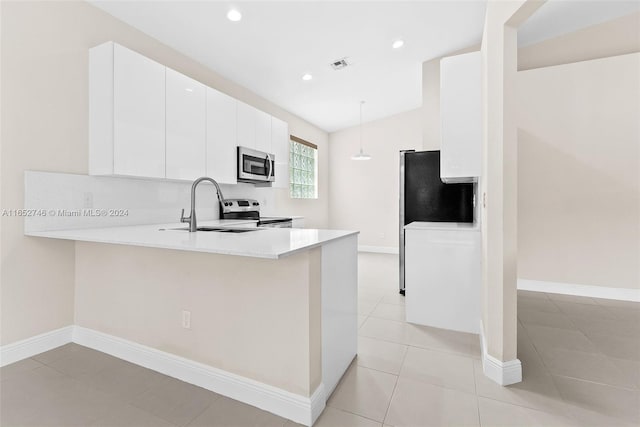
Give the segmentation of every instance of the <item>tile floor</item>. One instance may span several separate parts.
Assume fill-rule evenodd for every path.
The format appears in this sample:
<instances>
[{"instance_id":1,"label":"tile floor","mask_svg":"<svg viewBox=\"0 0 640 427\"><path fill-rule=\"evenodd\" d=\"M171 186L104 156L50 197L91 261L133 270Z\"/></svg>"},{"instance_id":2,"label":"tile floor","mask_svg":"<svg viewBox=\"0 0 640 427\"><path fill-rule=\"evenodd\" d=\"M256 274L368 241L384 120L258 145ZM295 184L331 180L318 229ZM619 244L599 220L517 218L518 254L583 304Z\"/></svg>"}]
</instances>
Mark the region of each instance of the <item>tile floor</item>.
<instances>
[{"instance_id":1,"label":"tile floor","mask_svg":"<svg viewBox=\"0 0 640 427\"><path fill-rule=\"evenodd\" d=\"M528 292L519 292L518 352L524 366L523 383L502 388L483 377L477 336L405 324L403 298L397 292L397 256L378 254L361 254L359 294L359 354L328 401L328 406L316 425L340 427L363 426L474 426L638 426L640 422L640 304ZM71 344L0 369L0 426L288 426L295 424L269 413L89 349Z\"/></svg>"}]
</instances>

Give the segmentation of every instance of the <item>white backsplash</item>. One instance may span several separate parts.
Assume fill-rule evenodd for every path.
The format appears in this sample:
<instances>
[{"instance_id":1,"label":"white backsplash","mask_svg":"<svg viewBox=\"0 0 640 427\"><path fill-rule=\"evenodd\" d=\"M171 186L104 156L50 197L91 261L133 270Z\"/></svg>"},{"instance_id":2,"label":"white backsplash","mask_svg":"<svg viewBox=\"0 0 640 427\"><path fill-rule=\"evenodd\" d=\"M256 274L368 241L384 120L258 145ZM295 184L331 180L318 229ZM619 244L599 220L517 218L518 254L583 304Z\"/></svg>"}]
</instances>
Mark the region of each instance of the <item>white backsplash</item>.
<instances>
[{"instance_id":1,"label":"white backsplash","mask_svg":"<svg viewBox=\"0 0 640 427\"><path fill-rule=\"evenodd\" d=\"M25 232L162 223L179 223L181 209L185 209L185 215L189 215L191 182L96 176L34 171L25 171L25 209L32 210L25 218ZM220 186L225 198L249 198L258 200L261 204L261 215L275 215L274 197L272 188L259 188L249 184L230 185L222 184ZM198 188L196 196L197 220L217 219L220 214L214 187L209 183L203 182ZM111 210L123 210L112 215L108 215ZM118 216L126 211L126 215Z\"/></svg>"}]
</instances>

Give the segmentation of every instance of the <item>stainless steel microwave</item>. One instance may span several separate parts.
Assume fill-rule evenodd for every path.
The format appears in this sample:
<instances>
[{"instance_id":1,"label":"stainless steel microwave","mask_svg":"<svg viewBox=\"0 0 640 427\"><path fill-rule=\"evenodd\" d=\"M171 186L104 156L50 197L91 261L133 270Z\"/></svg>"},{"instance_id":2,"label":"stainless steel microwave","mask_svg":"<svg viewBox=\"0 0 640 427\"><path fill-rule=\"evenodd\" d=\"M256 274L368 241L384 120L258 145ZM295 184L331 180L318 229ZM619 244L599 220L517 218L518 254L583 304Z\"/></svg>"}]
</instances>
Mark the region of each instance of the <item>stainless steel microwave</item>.
<instances>
[{"instance_id":1,"label":"stainless steel microwave","mask_svg":"<svg viewBox=\"0 0 640 427\"><path fill-rule=\"evenodd\" d=\"M259 183L263 183L267 184L275 181L275 155L240 146L237 146L237 157L238 161L237 170L237 178L239 182Z\"/></svg>"}]
</instances>

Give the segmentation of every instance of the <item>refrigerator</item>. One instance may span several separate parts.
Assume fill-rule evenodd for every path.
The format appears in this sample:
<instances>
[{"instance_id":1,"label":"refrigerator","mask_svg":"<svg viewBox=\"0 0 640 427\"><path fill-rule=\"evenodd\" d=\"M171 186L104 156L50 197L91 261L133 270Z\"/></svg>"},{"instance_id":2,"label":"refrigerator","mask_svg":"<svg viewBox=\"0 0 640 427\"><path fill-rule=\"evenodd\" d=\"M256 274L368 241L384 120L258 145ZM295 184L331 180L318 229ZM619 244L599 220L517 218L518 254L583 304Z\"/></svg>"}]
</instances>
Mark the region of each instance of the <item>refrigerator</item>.
<instances>
[{"instance_id":1,"label":"refrigerator","mask_svg":"<svg viewBox=\"0 0 640 427\"><path fill-rule=\"evenodd\" d=\"M440 151L424 151L406 150L400 152L399 248L400 275L399 288L401 294L405 295L405 233L404 226L416 221L432 222L472 223L474 219L475 191L474 184L470 183L444 184L440 177Z\"/></svg>"}]
</instances>

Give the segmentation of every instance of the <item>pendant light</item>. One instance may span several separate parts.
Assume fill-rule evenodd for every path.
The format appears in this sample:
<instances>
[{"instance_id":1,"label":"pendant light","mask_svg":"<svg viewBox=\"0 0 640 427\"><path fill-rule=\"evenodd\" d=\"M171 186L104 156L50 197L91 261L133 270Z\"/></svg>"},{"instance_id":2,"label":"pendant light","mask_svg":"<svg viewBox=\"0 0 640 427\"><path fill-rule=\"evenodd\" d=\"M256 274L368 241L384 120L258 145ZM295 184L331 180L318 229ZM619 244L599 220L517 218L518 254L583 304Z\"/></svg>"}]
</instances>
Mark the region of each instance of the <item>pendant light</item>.
<instances>
[{"instance_id":1,"label":"pendant light","mask_svg":"<svg viewBox=\"0 0 640 427\"><path fill-rule=\"evenodd\" d=\"M352 160L370 160L371 156L368 154L364 153L363 148L363 127L362 112L363 104L366 102L361 100L360 105L360 148L359 152L351 157Z\"/></svg>"}]
</instances>

